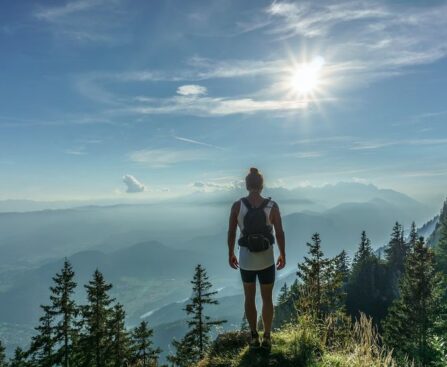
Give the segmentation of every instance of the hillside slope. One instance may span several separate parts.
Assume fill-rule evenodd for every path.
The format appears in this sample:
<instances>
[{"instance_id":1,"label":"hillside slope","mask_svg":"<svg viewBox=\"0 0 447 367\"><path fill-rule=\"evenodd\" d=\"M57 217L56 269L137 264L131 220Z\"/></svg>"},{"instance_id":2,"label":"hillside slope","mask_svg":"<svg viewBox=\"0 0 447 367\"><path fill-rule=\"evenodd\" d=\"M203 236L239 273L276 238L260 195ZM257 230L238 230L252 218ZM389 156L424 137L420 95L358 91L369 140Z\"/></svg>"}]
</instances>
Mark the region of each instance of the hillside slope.
<instances>
[{"instance_id":1,"label":"hillside slope","mask_svg":"<svg viewBox=\"0 0 447 367\"><path fill-rule=\"evenodd\" d=\"M381 348L378 342L378 336L370 320L363 316L355 325L342 323L334 327L337 323L317 326L312 321L302 319L298 325L290 325L272 334L273 344L271 350L261 348L257 349L251 349L247 346L248 340L248 334L241 332L231 332L220 335L214 342L206 358L199 362L197 367L335 367L389 367L396 366L391 353Z\"/></svg>"}]
</instances>

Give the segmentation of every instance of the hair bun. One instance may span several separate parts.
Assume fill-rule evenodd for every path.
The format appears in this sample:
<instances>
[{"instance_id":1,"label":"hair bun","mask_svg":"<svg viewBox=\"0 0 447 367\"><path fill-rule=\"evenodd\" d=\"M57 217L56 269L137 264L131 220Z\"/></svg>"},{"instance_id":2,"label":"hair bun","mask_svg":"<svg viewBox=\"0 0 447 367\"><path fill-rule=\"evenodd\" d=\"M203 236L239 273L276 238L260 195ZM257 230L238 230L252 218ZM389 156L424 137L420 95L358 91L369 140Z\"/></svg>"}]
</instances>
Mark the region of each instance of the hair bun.
<instances>
[{"instance_id":1,"label":"hair bun","mask_svg":"<svg viewBox=\"0 0 447 367\"><path fill-rule=\"evenodd\" d=\"M257 168L253 167L251 167L250 170L250 174L258 174L259 172Z\"/></svg>"}]
</instances>

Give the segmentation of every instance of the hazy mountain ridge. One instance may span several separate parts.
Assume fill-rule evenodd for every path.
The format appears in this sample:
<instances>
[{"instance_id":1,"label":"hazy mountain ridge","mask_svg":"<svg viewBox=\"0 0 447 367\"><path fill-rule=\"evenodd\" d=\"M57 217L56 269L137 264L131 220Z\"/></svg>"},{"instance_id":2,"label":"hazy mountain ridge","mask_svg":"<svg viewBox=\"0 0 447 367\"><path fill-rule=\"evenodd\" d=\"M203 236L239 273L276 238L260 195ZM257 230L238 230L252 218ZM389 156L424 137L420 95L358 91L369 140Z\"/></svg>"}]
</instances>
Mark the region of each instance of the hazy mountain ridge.
<instances>
[{"instance_id":1,"label":"hazy mountain ridge","mask_svg":"<svg viewBox=\"0 0 447 367\"><path fill-rule=\"evenodd\" d=\"M4 326L19 323L31 332L40 311L38 305L47 301L51 277L61 268L63 255L69 258L77 275L78 289L77 299L82 303L84 295L83 286L97 267L114 286L112 293L126 308L130 324L134 324L148 311L155 310L147 319L156 324L156 340L163 340L164 347L170 337L184 333L184 316L178 301L189 296L193 267L200 262L208 269L215 287L239 285L239 275L227 266L226 228L230 206L236 195L227 191L228 199L217 203L204 192L197 195L215 203L207 206L204 202L199 205L183 202L162 207L154 204L95 206L24 213L0 213L0 267L0 316ZM333 256L345 248L351 255L357 248L361 231L365 229L376 247L386 243L396 220L408 227L414 219L417 224L424 223L426 217L432 218L433 214L430 209L405 195L389 190L383 190L361 184L353 184L358 193L349 201L324 208L310 199L305 202L311 206L320 206L321 211L302 206L299 198L289 205L286 198L281 198L284 189L268 193L280 204L287 240L288 268L293 279L296 265L306 251L306 243L314 232L320 232L325 256ZM238 296L231 289L230 294L222 293L220 297L230 310L239 306ZM241 315L237 316L237 312L225 312L232 323L239 324ZM21 255L21 269L10 270L14 263L17 255ZM368 200L360 202L353 200L360 198L361 191ZM169 308L171 317L159 317ZM331 187L326 187L321 197L329 194ZM289 213L287 207L300 209ZM435 224L426 224L427 232ZM332 193L342 189L338 186ZM170 334L164 328L175 332Z\"/></svg>"}]
</instances>

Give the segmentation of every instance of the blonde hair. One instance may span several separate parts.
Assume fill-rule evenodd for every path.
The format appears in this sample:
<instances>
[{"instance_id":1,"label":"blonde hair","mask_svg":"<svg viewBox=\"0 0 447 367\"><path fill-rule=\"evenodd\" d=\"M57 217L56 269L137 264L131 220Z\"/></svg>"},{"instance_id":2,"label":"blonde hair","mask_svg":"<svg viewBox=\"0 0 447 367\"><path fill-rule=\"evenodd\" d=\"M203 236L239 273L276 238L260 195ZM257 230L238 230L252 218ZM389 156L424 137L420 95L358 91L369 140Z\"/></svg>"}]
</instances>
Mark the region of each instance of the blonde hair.
<instances>
[{"instance_id":1,"label":"blonde hair","mask_svg":"<svg viewBox=\"0 0 447 367\"><path fill-rule=\"evenodd\" d=\"M263 176L259 171L257 168L251 167L253 168L250 168L249 172L245 179L246 185L247 190L257 190L261 191L263 189L263 185L264 181Z\"/></svg>"}]
</instances>

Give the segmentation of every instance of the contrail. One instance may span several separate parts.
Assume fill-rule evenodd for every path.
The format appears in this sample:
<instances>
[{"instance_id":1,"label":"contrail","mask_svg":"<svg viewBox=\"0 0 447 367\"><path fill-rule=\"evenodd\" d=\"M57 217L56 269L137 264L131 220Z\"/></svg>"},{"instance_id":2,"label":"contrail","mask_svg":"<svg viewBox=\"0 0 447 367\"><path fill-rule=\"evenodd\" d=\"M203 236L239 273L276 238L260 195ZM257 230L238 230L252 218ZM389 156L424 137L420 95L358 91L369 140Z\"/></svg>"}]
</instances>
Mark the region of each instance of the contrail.
<instances>
[{"instance_id":1,"label":"contrail","mask_svg":"<svg viewBox=\"0 0 447 367\"><path fill-rule=\"evenodd\" d=\"M174 136L175 139L181 141L193 144L205 146L223 150L225 148L216 145L210 144L203 142L187 138L176 136Z\"/></svg>"}]
</instances>

